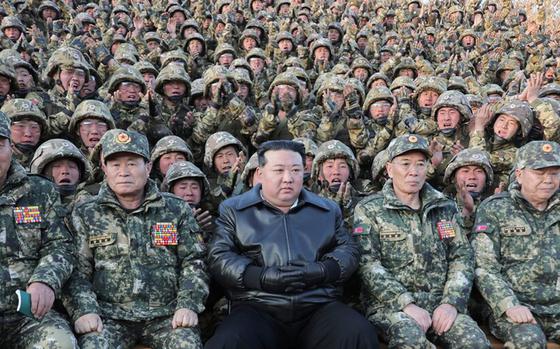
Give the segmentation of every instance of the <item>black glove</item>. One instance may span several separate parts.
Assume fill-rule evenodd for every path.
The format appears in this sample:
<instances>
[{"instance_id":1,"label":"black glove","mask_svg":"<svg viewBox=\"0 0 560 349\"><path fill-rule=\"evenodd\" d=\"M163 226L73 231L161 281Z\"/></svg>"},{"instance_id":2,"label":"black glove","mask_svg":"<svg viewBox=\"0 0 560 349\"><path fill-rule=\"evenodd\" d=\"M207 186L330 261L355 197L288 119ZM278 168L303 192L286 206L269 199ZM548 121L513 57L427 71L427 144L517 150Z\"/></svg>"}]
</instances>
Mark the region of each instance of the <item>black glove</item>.
<instances>
[{"instance_id":1,"label":"black glove","mask_svg":"<svg viewBox=\"0 0 560 349\"><path fill-rule=\"evenodd\" d=\"M246 287L265 291L273 293L289 293L300 292L305 286L303 279L303 272L300 267L291 266L273 267L266 267L248 266L244 274L244 283Z\"/></svg>"},{"instance_id":2,"label":"black glove","mask_svg":"<svg viewBox=\"0 0 560 349\"><path fill-rule=\"evenodd\" d=\"M290 265L300 268L303 273L303 281L307 288L318 286L325 283L330 283L336 281L340 275L340 268L337 262L328 258L327 260L318 262L310 262L303 260L295 260L290 262Z\"/></svg>"}]
</instances>

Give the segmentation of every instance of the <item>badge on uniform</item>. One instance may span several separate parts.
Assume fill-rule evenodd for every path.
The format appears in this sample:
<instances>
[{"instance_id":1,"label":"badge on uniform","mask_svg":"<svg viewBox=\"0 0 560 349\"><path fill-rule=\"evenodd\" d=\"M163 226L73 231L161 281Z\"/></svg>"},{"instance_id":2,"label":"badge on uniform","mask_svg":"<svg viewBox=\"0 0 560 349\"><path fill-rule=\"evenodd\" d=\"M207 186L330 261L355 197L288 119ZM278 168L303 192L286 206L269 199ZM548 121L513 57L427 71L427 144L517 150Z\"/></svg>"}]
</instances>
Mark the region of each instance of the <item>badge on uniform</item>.
<instances>
[{"instance_id":1,"label":"badge on uniform","mask_svg":"<svg viewBox=\"0 0 560 349\"><path fill-rule=\"evenodd\" d=\"M177 229L173 223L156 223L153 227L152 234L155 247L156 246L172 246L177 245Z\"/></svg>"},{"instance_id":2,"label":"badge on uniform","mask_svg":"<svg viewBox=\"0 0 560 349\"><path fill-rule=\"evenodd\" d=\"M362 235L367 233L367 225L363 224L359 224L354 227L352 235Z\"/></svg>"},{"instance_id":3,"label":"badge on uniform","mask_svg":"<svg viewBox=\"0 0 560 349\"><path fill-rule=\"evenodd\" d=\"M436 223L438 234L441 240L449 238L454 238L456 235L454 227L452 221L443 220Z\"/></svg>"},{"instance_id":4,"label":"badge on uniform","mask_svg":"<svg viewBox=\"0 0 560 349\"><path fill-rule=\"evenodd\" d=\"M28 206L24 207L14 207L13 212L16 224L38 223L42 222L41 214L38 206Z\"/></svg>"}]
</instances>

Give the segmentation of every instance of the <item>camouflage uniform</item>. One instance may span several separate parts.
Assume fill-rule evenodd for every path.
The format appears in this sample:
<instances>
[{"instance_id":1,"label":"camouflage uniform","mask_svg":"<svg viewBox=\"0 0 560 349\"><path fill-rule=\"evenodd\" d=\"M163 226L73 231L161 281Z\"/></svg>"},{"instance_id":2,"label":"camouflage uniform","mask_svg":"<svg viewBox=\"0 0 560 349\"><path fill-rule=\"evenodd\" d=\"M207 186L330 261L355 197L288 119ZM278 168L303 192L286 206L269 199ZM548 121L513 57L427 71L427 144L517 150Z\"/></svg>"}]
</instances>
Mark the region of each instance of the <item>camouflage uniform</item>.
<instances>
[{"instance_id":1,"label":"camouflage uniform","mask_svg":"<svg viewBox=\"0 0 560 349\"><path fill-rule=\"evenodd\" d=\"M54 311L50 310L41 321L25 317L16 312L17 302L16 289L25 290L28 285L35 282L43 283L50 287L58 297L65 281L71 274L75 260L71 236L63 223L63 215L58 194L50 182L38 176L26 174L25 170L13 159L0 193L2 204L0 209L2 238L0 243L1 275L0 280L3 285L0 292L0 326L4 335L0 340L1 347L77 348L77 343L66 321ZM4 114L0 113L0 138L10 138L9 122Z\"/></svg>"},{"instance_id":2,"label":"camouflage uniform","mask_svg":"<svg viewBox=\"0 0 560 349\"><path fill-rule=\"evenodd\" d=\"M79 136L79 127L81 122L86 119L95 119L106 123L108 130L115 128L115 123L107 104L103 102L95 100L85 100L78 105L72 116L68 125L68 134L71 138L76 139L76 142L83 153L89 155L89 151L83 144Z\"/></svg>"},{"instance_id":3,"label":"camouflage uniform","mask_svg":"<svg viewBox=\"0 0 560 349\"><path fill-rule=\"evenodd\" d=\"M500 339L506 342L506 348L546 348L546 338L555 342L560 342L560 331L558 325L558 316L560 312L560 300L558 294L558 243L560 235L560 197L558 192L549 199L548 206L542 211L537 211L522 195L520 185L515 181L510 187L509 192L503 192L488 199L481 204L477 212L472 242L475 251L476 269L476 285L492 310L490 325L492 333ZM557 143L546 141L534 141L519 149L516 164L517 169L538 169L560 165L560 147ZM518 304L528 307L539 324L515 324L508 320L505 311Z\"/></svg>"},{"instance_id":4,"label":"camouflage uniform","mask_svg":"<svg viewBox=\"0 0 560 349\"><path fill-rule=\"evenodd\" d=\"M382 192L362 200L355 208L353 235L358 239L363 251L360 267L363 288L362 295L367 317L382 330L389 341L389 348L435 348L427 339L448 348L490 348L489 344L484 334L466 313L467 303L474 273L473 252L462 229L455 204L426 183L420 193L422 205L419 211L412 210L398 199L393 189L393 180L388 180L383 188ZM439 337L430 329L425 336L416 322L402 311L411 302L431 313L441 304L452 304L459 313L450 330ZM429 154L427 141L419 136L407 135L397 138L388 149L389 161L400 155L413 150Z\"/></svg>"},{"instance_id":5,"label":"camouflage uniform","mask_svg":"<svg viewBox=\"0 0 560 349\"><path fill-rule=\"evenodd\" d=\"M91 200L79 205L74 209L69 225L76 238L76 244L79 252L78 265L66 289L67 298L66 303L74 322L85 314L93 313L101 316L104 324L103 332L91 332L80 337L81 348L111 348L131 346L139 339L151 346L161 348L202 348L197 328L172 328L171 319L176 309L186 308L200 314L204 309L203 303L208 292L208 278L203 260L205 249L197 240L198 226L188 205L174 196L159 191L153 181L148 181L145 190L145 198L140 207L130 212L124 209L107 183L103 184L98 195ZM105 157L122 152L135 154L149 160L147 139L139 133L115 129L107 132L100 142Z\"/></svg>"},{"instance_id":6,"label":"camouflage uniform","mask_svg":"<svg viewBox=\"0 0 560 349\"><path fill-rule=\"evenodd\" d=\"M152 177L161 183L163 179L163 174L159 170L159 159L164 155L171 152L177 152L182 153L185 157L187 161L193 161L193 154L184 140L176 136L166 136L159 140L156 144L152 150L150 160L153 166L152 169Z\"/></svg>"}]
</instances>

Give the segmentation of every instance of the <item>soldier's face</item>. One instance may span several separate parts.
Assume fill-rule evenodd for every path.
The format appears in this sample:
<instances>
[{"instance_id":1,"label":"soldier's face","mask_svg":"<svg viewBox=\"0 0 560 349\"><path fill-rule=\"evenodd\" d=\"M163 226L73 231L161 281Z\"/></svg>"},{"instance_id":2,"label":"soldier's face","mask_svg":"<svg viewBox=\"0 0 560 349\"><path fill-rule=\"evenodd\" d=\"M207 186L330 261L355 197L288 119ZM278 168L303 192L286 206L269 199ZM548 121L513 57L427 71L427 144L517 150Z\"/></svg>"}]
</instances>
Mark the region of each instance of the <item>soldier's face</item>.
<instances>
[{"instance_id":1,"label":"soldier's face","mask_svg":"<svg viewBox=\"0 0 560 349\"><path fill-rule=\"evenodd\" d=\"M23 119L19 121L12 122L11 127L11 138L13 143L18 144L27 144L35 146L38 144L41 136L41 128L40 124L35 121L27 119Z\"/></svg>"},{"instance_id":2,"label":"soldier's face","mask_svg":"<svg viewBox=\"0 0 560 349\"><path fill-rule=\"evenodd\" d=\"M292 51L293 47L291 40L285 39L278 41L278 46L281 52L288 52Z\"/></svg>"},{"instance_id":3,"label":"soldier's face","mask_svg":"<svg viewBox=\"0 0 560 349\"><path fill-rule=\"evenodd\" d=\"M313 160L314 160L314 156L306 155L305 160L305 164L304 168L305 174L310 174L312 170Z\"/></svg>"},{"instance_id":4,"label":"soldier's face","mask_svg":"<svg viewBox=\"0 0 560 349\"><path fill-rule=\"evenodd\" d=\"M340 38L340 34L337 30L333 28L328 30L328 39L333 43L337 43Z\"/></svg>"},{"instance_id":5,"label":"soldier's face","mask_svg":"<svg viewBox=\"0 0 560 349\"><path fill-rule=\"evenodd\" d=\"M330 186L340 184L347 182L350 176L350 167L345 159L341 158L334 159L329 159L324 161L321 165L319 177L320 180L326 180Z\"/></svg>"},{"instance_id":6,"label":"soldier's face","mask_svg":"<svg viewBox=\"0 0 560 349\"><path fill-rule=\"evenodd\" d=\"M386 51L382 51L380 55L380 59L381 63L384 63L389 60L392 56L392 54L390 52Z\"/></svg>"},{"instance_id":7,"label":"soldier's face","mask_svg":"<svg viewBox=\"0 0 560 349\"><path fill-rule=\"evenodd\" d=\"M53 20L56 19L57 15L56 11L54 9L50 8L45 8L44 10L43 8L42 15L43 19L47 20L49 18Z\"/></svg>"},{"instance_id":8,"label":"soldier's face","mask_svg":"<svg viewBox=\"0 0 560 349\"><path fill-rule=\"evenodd\" d=\"M258 0L256 0L251 2L251 8L255 13L260 11L262 10L264 6L262 1Z\"/></svg>"},{"instance_id":9,"label":"soldier's face","mask_svg":"<svg viewBox=\"0 0 560 349\"><path fill-rule=\"evenodd\" d=\"M261 73L264 68L264 60L260 58L256 57L253 57L249 59L249 64L255 75Z\"/></svg>"},{"instance_id":10,"label":"soldier's face","mask_svg":"<svg viewBox=\"0 0 560 349\"><path fill-rule=\"evenodd\" d=\"M21 32L18 28L14 27L9 27L4 29L4 35L9 39L13 41L14 41L18 40L21 34Z\"/></svg>"},{"instance_id":11,"label":"soldier's face","mask_svg":"<svg viewBox=\"0 0 560 349\"><path fill-rule=\"evenodd\" d=\"M436 91L430 90L424 90L426 91L422 91L418 97L418 103L420 107L426 108L430 108L434 105L437 100L439 96L439 95Z\"/></svg>"},{"instance_id":12,"label":"soldier's face","mask_svg":"<svg viewBox=\"0 0 560 349\"><path fill-rule=\"evenodd\" d=\"M81 121L79 125L78 132L81 140L85 147L89 149L93 149L100 140L103 135L107 132L108 128L108 124L104 121L99 119L93 118L89 118Z\"/></svg>"},{"instance_id":13,"label":"soldier's face","mask_svg":"<svg viewBox=\"0 0 560 349\"><path fill-rule=\"evenodd\" d=\"M500 114L497 118L494 124L493 129L495 134L503 139L509 140L514 137L517 133L519 129L519 124L517 120L511 116L504 114Z\"/></svg>"},{"instance_id":14,"label":"soldier's face","mask_svg":"<svg viewBox=\"0 0 560 349\"><path fill-rule=\"evenodd\" d=\"M262 195L268 202L277 207L287 209L293 204L301 192L303 185L304 166L302 157L299 153L288 150L275 150L273 151L268 151L264 154L266 161L265 165L257 168L258 176L262 184Z\"/></svg>"},{"instance_id":15,"label":"soldier's face","mask_svg":"<svg viewBox=\"0 0 560 349\"><path fill-rule=\"evenodd\" d=\"M289 15L290 9L290 5L288 4L285 4L281 5L278 11L278 14L282 16L284 16Z\"/></svg>"},{"instance_id":16,"label":"soldier's face","mask_svg":"<svg viewBox=\"0 0 560 349\"><path fill-rule=\"evenodd\" d=\"M64 90L67 91L71 89L74 91L80 91L84 84L86 79L86 75L85 71L81 69L69 68L63 68L60 70L59 77L60 81Z\"/></svg>"},{"instance_id":17,"label":"soldier's face","mask_svg":"<svg viewBox=\"0 0 560 349\"><path fill-rule=\"evenodd\" d=\"M102 162L102 169L105 174L106 181L113 192L119 197L135 197L143 194L145 186L148 180L152 165L150 162L146 162L141 156L129 153L117 153Z\"/></svg>"},{"instance_id":18,"label":"soldier's face","mask_svg":"<svg viewBox=\"0 0 560 349\"><path fill-rule=\"evenodd\" d=\"M158 167L161 174L165 176L166 175L169 168L173 163L180 161L186 161L187 159L184 153L178 152L170 152L165 154L160 157Z\"/></svg>"},{"instance_id":19,"label":"soldier's face","mask_svg":"<svg viewBox=\"0 0 560 349\"><path fill-rule=\"evenodd\" d=\"M56 185L75 185L79 183L80 177L80 171L78 165L74 160L64 158L51 162L46 168L44 174L51 177Z\"/></svg>"},{"instance_id":20,"label":"soldier's face","mask_svg":"<svg viewBox=\"0 0 560 349\"><path fill-rule=\"evenodd\" d=\"M169 82L168 82L163 85L163 89L164 95L168 97L177 96L181 96L185 94L186 92L186 86L183 82L179 81L171 81Z\"/></svg>"},{"instance_id":21,"label":"soldier's face","mask_svg":"<svg viewBox=\"0 0 560 349\"><path fill-rule=\"evenodd\" d=\"M466 187L467 191L474 193L482 193L485 189L486 177L486 173L481 166L473 165L469 165L467 166L463 166L456 170L455 175L455 186L458 193L462 189L460 188Z\"/></svg>"},{"instance_id":22,"label":"soldier's face","mask_svg":"<svg viewBox=\"0 0 560 349\"><path fill-rule=\"evenodd\" d=\"M0 75L0 96L6 96L10 91L10 81L7 77Z\"/></svg>"},{"instance_id":23,"label":"soldier's face","mask_svg":"<svg viewBox=\"0 0 560 349\"><path fill-rule=\"evenodd\" d=\"M237 92L236 90L236 95L245 101L248 97L250 92L249 86L247 84L243 83L239 83L238 87L239 85Z\"/></svg>"},{"instance_id":24,"label":"soldier's face","mask_svg":"<svg viewBox=\"0 0 560 349\"><path fill-rule=\"evenodd\" d=\"M194 98L193 103L197 111L202 111L206 109L208 105L208 99L204 98L206 97L199 96Z\"/></svg>"},{"instance_id":25,"label":"soldier's face","mask_svg":"<svg viewBox=\"0 0 560 349\"><path fill-rule=\"evenodd\" d=\"M327 47L322 46L317 48L316 48L314 52L315 60L324 62L328 61L330 57L330 53Z\"/></svg>"},{"instance_id":26,"label":"soldier's face","mask_svg":"<svg viewBox=\"0 0 560 349\"><path fill-rule=\"evenodd\" d=\"M540 169L536 170L527 168L523 169L517 169L515 172L517 181L521 186L521 192L525 199L532 203L537 202L547 202L558 190L560 186L560 167L550 167L548 168Z\"/></svg>"},{"instance_id":27,"label":"soldier's face","mask_svg":"<svg viewBox=\"0 0 560 349\"><path fill-rule=\"evenodd\" d=\"M154 40L149 40L147 43L148 50L151 52L160 47L160 45L158 41ZM192 40L195 41L197 40ZM116 52L116 49L115 50Z\"/></svg>"},{"instance_id":28,"label":"soldier's face","mask_svg":"<svg viewBox=\"0 0 560 349\"><path fill-rule=\"evenodd\" d=\"M248 51L257 46L256 43L255 39L251 37L247 37L243 39L242 45L245 50Z\"/></svg>"},{"instance_id":29,"label":"soldier's face","mask_svg":"<svg viewBox=\"0 0 560 349\"><path fill-rule=\"evenodd\" d=\"M413 70L409 68L399 69L399 76L404 76L409 77L414 79L414 70Z\"/></svg>"},{"instance_id":30,"label":"soldier's face","mask_svg":"<svg viewBox=\"0 0 560 349\"><path fill-rule=\"evenodd\" d=\"M8 170L9 170L12 157L12 150L10 140L6 138L0 138L0 184L4 183L7 176Z\"/></svg>"},{"instance_id":31,"label":"soldier's face","mask_svg":"<svg viewBox=\"0 0 560 349\"><path fill-rule=\"evenodd\" d=\"M447 107L443 107L438 110L437 115L437 122L439 130L456 128L459 124L461 114L454 108Z\"/></svg>"},{"instance_id":32,"label":"soldier's face","mask_svg":"<svg viewBox=\"0 0 560 349\"><path fill-rule=\"evenodd\" d=\"M87 82L85 82L80 92L80 95L83 97L87 96L92 93L96 90L96 81L94 76L92 75Z\"/></svg>"},{"instance_id":33,"label":"soldier's face","mask_svg":"<svg viewBox=\"0 0 560 349\"><path fill-rule=\"evenodd\" d=\"M229 173L236 161L238 157L237 149L233 146L227 146L220 149L214 156L213 163L214 161L214 167L219 174L224 174Z\"/></svg>"},{"instance_id":34,"label":"soldier's face","mask_svg":"<svg viewBox=\"0 0 560 349\"><path fill-rule=\"evenodd\" d=\"M463 47L467 48L471 48L474 47L475 41L475 40L472 36L468 35L464 37L463 36L462 43Z\"/></svg>"},{"instance_id":35,"label":"soldier's face","mask_svg":"<svg viewBox=\"0 0 560 349\"><path fill-rule=\"evenodd\" d=\"M377 102L371 104L369 110L371 116L375 119L382 119L386 117L388 117L390 109L392 104L389 102L385 100L381 100L379 101L375 101Z\"/></svg>"},{"instance_id":36,"label":"soldier's face","mask_svg":"<svg viewBox=\"0 0 560 349\"><path fill-rule=\"evenodd\" d=\"M143 73L143 79L146 85L149 89L154 90L155 88L156 76L152 73L151 73L147 72L149 73Z\"/></svg>"},{"instance_id":37,"label":"soldier's face","mask_svg":"<svg viewBox=\"0 0 560 349\"><path fill-rule=\"evenodd\" d=\"M199 40L194 40L194 39L190 41L188 46L188 50L191 55L196 55L194 56L200 55L203 49L203 45L202 44Z\"/></svg>"},{"instance_id":38,"label":"soldier's face","mask_svg":"<svg viewBox=\"0 0 560 349\"><path fill-rule=\"evenodd\" d=\"M363 37L363 36L359 38L358 37L357 44L359 48L359 49L364 50L366 47L368 43L368 41L367 37Z\"/></svg>"},{"instance_id":39,"label":"soldier's face","mask_svg":"<svg viewBox=\"0 0 560 349\"><path fill-rule=\"evenodd\" d=\"M427 164L426 156L422 153L417 151L411 151L396 157L390 162L387 163L386 168L389 177L393 179L393 186L396 193L407 194L418 194L422 188L426 180Z\"/></svg>"},{"instance_id":40,"label":"soldier's face","mask_svg":"<svg viewBox=\"0 0 560 349\"><path fill-rule=\"evenodd\" d=\"M133 82L123 82L120 83L115 95L116 99L120 102L136 102L140 100L141 85Z\"/></svg>"},{"instance_id":41,"label":"soldier's face","mask_svg":"<svg viewBox=\"0 0 560 349\"><path fill-rule=\"evenodd\" d=\"M500 79L502 82L506 80L509 76L513 70L505 69L501 71L499 75Z\"/></svg>"},{"instance_id":42,"label":"soldier's face","mask_svg":"<svg viewBox=\"0 0 560 349\"><path fill-rule=\"evenodd\" d=\"M178 11L175 11L171 17L172 18L174 18L178 26L182 25L185 20L186 19L184 14L182 12Z\"/></svg>"},{"instance_id":43,"label":"soldier's face","mask_svg":"<svg viewBox=\"0 0 560 349\"><path fill-rule=\"evenodd\" d=\"M431 34L430 34L426 36L426 40L429 44L433 45L435 42L435 36Z\"/></svg>"},{"instance_id":44,"label":"soldier's face","mask_svg":"<svg viewBox=\"0 0 560 349\"><path fill-rule=\"evenodd\" d=\"M200 181L195 179L187 178L177 181L173 186L172 190L173 194L177 195L188 203L193 205L197 205L200 203L202 195L202 187Z\"/></svg>"},{"instance_id":45,"label":"soldier's face","mask_svg":"<svg viewBox=\"0 0 560 349\"><path fill-rule=\"evenodd\" d=\"M368 75L368 73L367 69L359 67L359 68L354 69L353 73L354 77L358 79L363 82L367 79Z\"/></svg>"},{"instance_id":46,"label":"soldier's face","mask_svg":"<svg viewBox=\"0 0 560 349\"><path fill-rule=\"evenodd\" d=\"M218 59L220 65L227 67L229 67L234 58L232 53L225 53L221 55L220 56Z\"/></svg>"},{"instance_id":47,"label":"soldier's face","mask_svg":"<svg viewBox=\"0 0 560 349\"><path fill-rule=\"evenodd\" d=\"M545 72L545 77L548 81L552 81L555 78L556 74L556 68L554 67L549 67Z\"/></svg>"},{"instance_id":48,"label":"soldier's face","mask_svg":"<svg viewBox=\"0 0 560 349\"><path fill-rule=\"evenodd\" d=\"M387 83L382 79L376 79L371 83L371 87L388 87Z\"/></svg>"}]
</instances>

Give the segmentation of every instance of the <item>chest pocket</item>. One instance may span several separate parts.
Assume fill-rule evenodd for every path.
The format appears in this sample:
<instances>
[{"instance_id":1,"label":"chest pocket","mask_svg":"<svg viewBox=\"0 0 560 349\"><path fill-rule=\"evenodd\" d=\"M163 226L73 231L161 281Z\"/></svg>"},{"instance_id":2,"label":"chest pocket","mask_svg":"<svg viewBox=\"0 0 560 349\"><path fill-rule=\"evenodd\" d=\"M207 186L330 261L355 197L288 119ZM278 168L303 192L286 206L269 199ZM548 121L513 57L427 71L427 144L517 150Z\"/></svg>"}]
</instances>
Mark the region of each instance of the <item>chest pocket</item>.
<instances>
[{"instance_id":1,"label":"chest pocket","mask_svg":"<svg viewBox=\"0 0 560 349\"><path fill-rule=\"evenodd\" d=\"M20 256L25 257L34 257L38 256L41 247L43 223L21 223L17 224L15 230L19 246L19 252Z\"/></svg>"},{"instance_id":2,"label":"chest pocket","mask_svg":"<svg viewBox=\"0 0 560 349\"><path fill-rule=\"evenodd\" d=\"M117 233L102 233L98 234L89 236L88 241L88 245L93 252L96 260L99 260L115 258L119 256L119 249L117 243Z\"/></svg>"},{"instance_id":3,"label":"chest pocket","mask_svg":"<svg viewBox=\"0 0 560 349\"><path fill-rule=\"evenodd\" d=\"M381 246L381 256L383 265L391 269L395 269L403 267L413 262L412 244L408 234L400 230L383 230L379 233L379 237Z\"/></svg>"},{"instance_id":4,"label":"chest pocket","mask_svg":"<svg viewBox=\"0 0 560 349\"><path fill-rule=\"evenodd\" d=\"M501 254L505 260L520 261L533 259L538 253L538 246L535 246L534 242L535 238L530 227L526 225L511 225L502 227L501 232Z\"/></svg>"}]
</instances>

